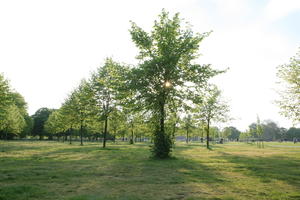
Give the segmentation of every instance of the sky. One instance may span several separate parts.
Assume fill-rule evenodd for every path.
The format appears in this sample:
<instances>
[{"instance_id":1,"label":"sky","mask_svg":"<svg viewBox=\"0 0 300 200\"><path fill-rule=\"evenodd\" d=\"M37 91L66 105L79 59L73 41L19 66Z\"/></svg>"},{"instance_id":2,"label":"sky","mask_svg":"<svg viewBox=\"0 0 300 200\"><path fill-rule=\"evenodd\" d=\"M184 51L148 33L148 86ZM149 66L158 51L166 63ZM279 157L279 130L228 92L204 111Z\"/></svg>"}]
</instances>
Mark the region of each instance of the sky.
<instances>
[{"instance_id":1,"label":"sky","mask_svg":"<svg viewBox=\"0 0 300 200\"><path fill-rule=\"evenodd\" d=\"M136 64L137 50L129 35L130 20L135 22L146 31L150 31L154 21L163 8L172 14L179 12L181 17L193 26L193 31L200 33L214 31L201 43L199 51L201 56L196 62L202 64L209 64L218 69L230 69L224 74L220 75L212 80L223 91L223 95L230 105L232 120L225 125L234 125L241 130L245 130L259 116L261 120L272 120L284 127L293 126L290 121L280 116L278 108L274 102L278 97L276 90L276 67L289 62L289 58L295 55L300 46L300 0L294 0L153 0L149 1L137 0L111 0L107 1L85 0L43 0L11 1L0 0L0 72L9 80L12 87L23 95L28 105L29 114L33 114L40 107L59 108L67 96L79 83L84 78L88 78L92 72L102 65L106 57L111 57L121 63Z\"/></svg>"}]
</instances>

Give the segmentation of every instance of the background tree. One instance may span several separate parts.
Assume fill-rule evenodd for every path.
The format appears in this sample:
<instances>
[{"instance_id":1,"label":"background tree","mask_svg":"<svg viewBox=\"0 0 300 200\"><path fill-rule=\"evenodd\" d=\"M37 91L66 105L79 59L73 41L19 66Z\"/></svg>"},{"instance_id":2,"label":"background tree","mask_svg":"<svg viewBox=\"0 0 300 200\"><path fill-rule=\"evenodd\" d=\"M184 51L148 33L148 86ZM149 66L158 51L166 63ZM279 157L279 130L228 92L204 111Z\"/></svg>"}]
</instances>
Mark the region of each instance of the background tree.
<instances>
[{"instance_id":1,"label":"background tree","mask_svg":"<svg viewBox=\"0 0 300 200\"><path fill-rule=\"evenodd\" d=\"M0 75L0 131L3 130L4 126L4 119L9 107L12 103L12 100L10 94L11 94L10 87L8 82L1 73Z\"/></svg>"},{"instance_id":2,"label":"background tree","mask_svg":"<svg viewBox=\"0 0 300 200\"><path fill-rule=\"evenodd\" d=\"M284 135L284 137L286 140L293 141L294 138L296 138L300 139L300 128L291 127L289 130L288 129Z\"/></svg>"},{"instance_id":3,"label":"background tree","mask_svg":"<svg viewBox=\"0 0 300 200\"><path fill-rule=\"evenodd\" d=\"M33 123L33 127L32 132L33 136L39 136L40 141L44 136L49 135L45 129L44 126L46 121L48 120L49 116L53 111L53 109L50 109L45 107L37 110L33 116L32 114Z\"/></svg>"},{"instance_id":4,"label":"background tree","mask_svg":"<svg viewBox=\"0 0 300 200\"><path fill-rule=\"evenodd\" d=\"M225 127L223 131L223 135L224 137L229 139L230 140L238 140L241 133L236 127L231 126L229 127Z\"/></svg>"},{"instance_id":5,"label":"background tree","mask_svg":"<svg viewBox=\"0 0 300 200\"><path fill-rule=\"evenodd\" d=\"M194 123L195 125L195 123L191 114L189 114L185 116L182 121L182 129L185 131L186 135L186 143L188 144L190 139L190 135L192 131L193 128L195 128Z\"/></svg>"},{"instance_id":6,"label":"background tree","mask_svg":"<svg viewBox=\"0 0 300 200\"><path fill-rule=\"evenodd\" d=\"M78 115L77 111L74 98L71 98L71 96L68 97L62 105L60 109L60 113L64 122L65 125L68 131L69 137L69 144L72 144L72 136L74 128L77 128L78 122L77 113Z\"/></svg>"},{"instance_id":7,"label":"background tree","mask_svg":"<svg viewBox=\"0 0 300 200\"><path fill-rule=\"evenodd\" d=\"M229 107L221 98L221 91L216 88L218 87L214 86L209 86L202 95L202 99L201 103L197 105L198 117L201 120L205 121L206 125L206 130L207 148L211 148L209 147L210 133L210 126L212 121L217 122L224 122L228 120L229 119L228 115L229 111Z\"/></svg>"},{"instance_id":8,"label":"background tree","mask_svg":"<svg viewBox=\"0 0 300 200\"><path fill-rule=\"evenodd\" d=\"M294 124L298 124L300 121L300 47L299 50L296 56L292 57L289 64L282 65L278 67L277 77L280 79L280 84L282 88L283 89L279 90L280 100L278 101L277 102L281 110L281 114L286 117L292 120Z\"/></svg>"},{"instance_id":9,"label":"background tree","mask_svg":"<svg viewBox=\"0 0 300 200\"><path fill-rule=\"evenodd\" d=\"M209 78L217 74L217 71L211 69L209 65L203 65L193 64L192 62L198 55L199 44L210 33L194 34L190 27L182 28L182 24L178 13L173 16L170 20L168 12L164 10L159 16L159 20L155 21L152 32L148 33L143 30L133 22L130 31L133 41L139 49L139 54L137 57L141 63L137 67L132 69L130 86L136 95L136 99L143 108L151 112L155 120L154 143L152 150L154 157L163 158L169 157L172 143L169 135L165 131L165 120L167 116L166 109L167 105L175 98L182 102L186 99L192 99L195 87L203 86Z\"/></svg>"},{"instance_id":10,"label":"background tree","mask_svg":"<svg viewBox=\"0 0 300 200\"><path fill-rule=\"evenodd\" d=\"M2 123L3 123L3 131L5 135L5 139L12 139L13 137L18 135L22 131L26 124L25 120L23 116L20 111L16 105L13 104L9 106L5 117Z\"/></svg>"},{"instance_id":11,"label":"background tree","mask_svg":"<svg viewBox=\"0 0 300 200\"><path fill-rule=\"evenodd\" d=\"M273 141L278 140L283 138L283 133L284 135L283 129L280 127L274 122L270 120L267 120L262 123L263 134L262 135L262 139L266 141Z\"/></svg>"},{"instance_id":12,"label":"background tree","mask_svg":"<svg viewBox=\"0 0 300 200\"><path fill-rule=\"evenodd\" d=\"M94 95L90 85L86 80L82 80L80 84L71 94L67 100L69 108L67 109L71 110L71 114L73 115L73 118L79 128L80 138L80 145L83 145L83 133L88 123L89 119L93 113L94 108L93 105L93 95Z\"/></svg>"},{"instance_id":13,"label":"background tree","mask_svg":"<svg viewBox=\"0 0 300 200\"><path fill-rule=\"evenodd\" d=\"M105 62L104 66L100 67L92 76L91 83L94 94L95 105L97 108L98 114L100 119L104 120L103 147L105 149L108 131L108 122L110 114L116 107L118 104L118 94L122 85L125 84L124 81L126 71L127 71L125 67L114 61L110 58L107 58Z\"/></svg>"},{"instance_id":14,"label":"background tree","mask_svg":"<svg viewBox=\"0 0 300 200\"><path fill-rule=\"evenodd\" d=\"M67 128L66 124L64 120L64 116L61 114L61 110L59 108L58 110L54 110L49 116L49 117L45 123L44 129L50 134L56 134L59 141L60 136L62 135L59 135L67 130Z\"/></svg>"},{"instance_id":15,"label":"background tree","mask_svg":"<svg viewBox=\"0 0 300 200\"><path fill-rule=\"evenodd\" d=\"M263 132L263 128L260 122L260 120L258 116L257 115L257 119L256 132L258 136L257 146L260 148L264 148L263 137L262 139Z\"/></svg>"},{"instance_id":16,"label":"background tree","mask_svg":"<svg viewBox=\"0 0 300 200\"><path fill-rule=\"evenodd\" d=\"M33 127L33 119L26 113L25 117L24 115L25 125L21 133L19 134L20 138L25 138L27 136L31 135Z\"/></svg>"},{"instance_id":17,"label":"background tree","mask_svg":"<svg viewBox=\"0 0 300 200\"><path fill-rule=\"evenodd\" d=\"M13 91L9 84L9 83L4 77L1 73L0 75L0 138L4 139L11 139L16 136L19 136L24 137L24 133L29 133L24 131L27 126L25 125L27 124L25 120L26 116L28 119L27 108L27 104L22 96L22 95L17 92Z\"/></svg>"}]
</instances>

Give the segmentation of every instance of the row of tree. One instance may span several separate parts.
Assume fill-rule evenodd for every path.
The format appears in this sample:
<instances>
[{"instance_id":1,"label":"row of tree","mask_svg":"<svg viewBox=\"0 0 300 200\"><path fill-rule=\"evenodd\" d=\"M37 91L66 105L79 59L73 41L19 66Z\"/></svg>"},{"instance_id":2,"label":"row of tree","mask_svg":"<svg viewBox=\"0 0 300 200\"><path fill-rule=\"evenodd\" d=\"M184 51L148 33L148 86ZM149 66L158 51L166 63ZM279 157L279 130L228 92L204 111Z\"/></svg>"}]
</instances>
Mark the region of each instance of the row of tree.
<instances>
[{"instance_id":1,"label":"row of tree","mask_svg":"<svg viewBox=\"0 0 300 200\"><path fill-rule=\"evenodd\" d=\"M45 125L46 129L53 134L70 133L72 129L78 130L82 143L84 132L94 133L96 139L102 132L103 147L105 147L108 134L114 132L125 132L130 129L133 134L137 124L143 124L144 128L138 131L149 130L153 143L152 151L154 156L160 158L169 157L178 120L183 116L196 115L198 120L206 124L206 133L209 138L210 123L213 119L218 120L224 119L229 107L220 100L220 91L214 86L208 84L208 80L218 74L225 72L212 69L210 65L200 65L193 62L198 56L199 43L210 33L194 34L189 25L183 27L182 21L176 13L171 19L168 13L163 10L158 20L154 22L153 29L149 34L133 22L130 31L132 39L139 51L137 58L140 63L136 66L130 66L116 62L109 58L105 60L104 65L94 72L88 80L83 80L79 86L70 94L60 109L53 111Z\"/></svg>"},{"instance_id":2,"label":"row of tree","mask_svg":"<svg viewBox=\"0 0 300 200\"><path fill-rule=\"evenodd\" d=\"M215 126L211 126L209 131L211 140L220 140L221 138L232 141L248 141L261 139L265 141L293 140L295 138L300 138L300 129L292 127L293 128L288 129L280 127L274 122L270 120L267 120L262 123L258 122L250 124L247 131L243 132L232 126L221 129ZM22 131L10 133L7 131L8 139L12 139L14 137L21 138L31 136L29 137L34 137L50 139L58 139L62 138L64 140L71 139L72 135L76 137L80 136L79 129L75 126L71 128L63 128L59 130L57 125L64 124L57 116L57 109L40 108L34 115L25 117L29 123L29 125L25 126ZM108 139L113 140L117 139L133 143L135 141L142 141L151 139L152 135L151 127L147 122L143 120L143 116L135 115L137 116L131 119L126 119L126 113L114 110L111 114L108 132ZM184 139L187 143L191 140L195 140L199 141L206 137L206 124L196 118L196 115L188 115L183 117L179 117L174 121L168 121L167 125L168 131L173 139ZM86 127L83 128L83 138L90 140L99 140L103 138L103 120L99 127L91 128L92 124L90 124ZM2 130L1 134L1 138L5 140L6 132ZM13 124L8 125L13 126L14 121L9 122ZM55 113L52 116L51 113Z\"/></svg>"},{"instance_id":3,"label":"row of tree","mask_svg":"<svg viewBox=\"0 0 300 200\"><path fill-rule=\"evenodd\" d=\"M0 139L10 139L18 135L24 136L29 134L32 126L32 121L27 112L27 105L23 97L17 92L12 89L9 83L1 73L0 75L0 131Z\"/></svg>"},{"instance_id":4,"label":"row of tree","mask_svg":"<svg viewBox=\"0 0 300 200\"><path fill-rule=\"evenodd\" d=\"M106 59L104 64L95 71L88 80L83 80L77 88L71 92L60 108L56 110L42 108L33 117L33 134L42 137L48 134L49 138L56 136L65 138L69 136L70 142L73 135L79 135L82 145L84 136L96 140L101 139L105 148L107 139L113 139L117 136L131 135L130 143L133 142L134 135L151 138L153 143L152 150L154 156L160 158L166 158L170 155L176 132L184 130L188 141L194 130L198 129L205 133L208 149L211 136L210 131L215 129L210 126L212 122L223 122L229 119L228 115L229 107L221 98L221 93L216 86L208 83L211 78L226 71L215 70L209 64L203 65L195 63L195 59L199 56L198 52L201 41L208 36L210 32L200 34L192 32L190 24L184 24L177 14L170 18L168 13L164 9L154 24L152 31L148 33L132 22L130 32L132 39L139 51L137 58L139 64L134 66L118 63L110 58ZM15 134L19 134L32 124L26 112L26 104L22 96L11 90L6 80L1 76L1 86L0 125L1 137L7 139ZM292 58L292 64L283 66L279 70L279 77L292 84L288 91L292 93L289 99L283 99L280 103L281 108L286 110L285 115L299 121L299 87L296 87L299 82L299 60ZM245 137L256 136L261 140L266 139L274 139L279 138L262 130L267 130L258 120L256 127L250 128L247 133L240 133L232 127L225 130L222 137L226 136L232 139L245 135Z\"/></svg>"}]
</instances>

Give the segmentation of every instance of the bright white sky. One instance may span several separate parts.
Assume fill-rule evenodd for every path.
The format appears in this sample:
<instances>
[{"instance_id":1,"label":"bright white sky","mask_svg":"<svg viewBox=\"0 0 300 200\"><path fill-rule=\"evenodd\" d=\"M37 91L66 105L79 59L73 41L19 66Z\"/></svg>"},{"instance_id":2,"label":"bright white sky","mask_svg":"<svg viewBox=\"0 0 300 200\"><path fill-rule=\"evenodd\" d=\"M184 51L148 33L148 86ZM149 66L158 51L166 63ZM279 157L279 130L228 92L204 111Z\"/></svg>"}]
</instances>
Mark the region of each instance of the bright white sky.
<instances>
[{"instance_id":1,"label":"bright white sky","mask_svg":"<svg viewBox=\"0 0 300 200\"><path fill-rule=\"evenodd\" d=\"M290 57L295 55L300 43L300 0L294 0L153 0L149 1L135 0L124 1L120 0L99 1L85 0L33 0L21 1L12 0L8 1L0 1L0 70L11 82L12 87L23 95L29 106L29 113L32 114L40 107L58 108L72 89L76 87L82 78L88 78L91 72L103 63L105 57L111 56L117 61L132 64L136 63L135 58L137 52L128 32L130 25L129 20L134 21L149 32L154 21L163 8L172 13L180 12L181 16L191 23L195 32L204 32L213 30L212 34L203 41L200 52L203 56L199 59L199 63L211 63L217 68L223 69L229 67L229 71L214 80L223 91L223 95L229 100L235 120L230 123L242 130L246 129L249 124L256 121L256 114L260 116L261 120L271 119L283 126L288 127L292 124L278 114L278 109L274 103L276 96L276 67L281 64L287 63Z\"/></svg>"}]
</instances>

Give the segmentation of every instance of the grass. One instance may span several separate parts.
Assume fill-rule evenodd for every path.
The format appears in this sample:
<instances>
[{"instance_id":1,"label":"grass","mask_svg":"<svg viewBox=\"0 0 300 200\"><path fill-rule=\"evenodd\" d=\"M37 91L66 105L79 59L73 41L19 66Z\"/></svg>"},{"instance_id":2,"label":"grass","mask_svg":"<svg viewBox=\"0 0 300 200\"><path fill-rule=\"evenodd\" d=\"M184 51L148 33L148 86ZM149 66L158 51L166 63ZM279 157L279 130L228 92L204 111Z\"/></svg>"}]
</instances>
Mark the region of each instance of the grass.
<instances>
[{"instance_id":1,"label":"grass","mask_svg":"<svg viewBox=\"0 0 300 200\"><path fill-rule=\"evenodd\" d=\"M203 145L194 143L189 145L178 144L173 152L174 158L166 160L156 160L149 158L150 153L148 145L144 144L129 145L125 144L109 144L107 149L100 148L100 144L94 143L87 143L82 147L77 143L70 145L66 143L29 141L0 141L0 200L33 200L37 199L54 200L100 200L104 199L113 200L117 199L126 200L146 200L154 199L177 200L183 199L190 200L206 200L258 199L293 200L300 199L300 145L289 143L265 143L266 148L258 149L255 145L240 143L229 143L222 145L213 145L211 150L207 150ZM293 148L284 147L285 145Z\"/></svg>"}]
</instances>

